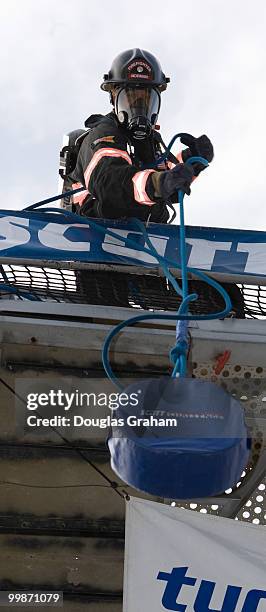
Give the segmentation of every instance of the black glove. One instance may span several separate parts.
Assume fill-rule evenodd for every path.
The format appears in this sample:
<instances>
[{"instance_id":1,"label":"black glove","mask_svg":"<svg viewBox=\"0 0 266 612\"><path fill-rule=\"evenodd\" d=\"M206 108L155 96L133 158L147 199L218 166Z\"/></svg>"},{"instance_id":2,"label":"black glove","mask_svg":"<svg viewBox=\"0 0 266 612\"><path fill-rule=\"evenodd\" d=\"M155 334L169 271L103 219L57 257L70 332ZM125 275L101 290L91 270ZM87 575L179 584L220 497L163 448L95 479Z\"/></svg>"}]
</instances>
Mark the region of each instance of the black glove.
<instances>
[{"instance_id":1,"label":"black glove","mask_svg":"<svg viewBox=\"0 0 266 612\"><path fill-rule=\"evenodd\" d=\"M155 172L151 174L153 184L155 191L155 195L165 200L169 200L169 198L175 194L177 190L181 189L183 191L188 195L190 195L190 185L194 175L194 172L192 167L188 165L179 163L172 169L167 171L161 172Z\"/></svg>"},{"instance_id":2,"label":"black glove","mask_svg":"<svg viewBox=\"0 0 266 612\"><path fill-rule=\"evenodd\" d=\"M205 135L199 136L201 137L196 138L188 134L180 138L182 143L189 147L191 156L200 156L205 158L208 162L212 161L214 155L213 146L209 138Z\"/></svg>"},{"instance_id":3,"label":"black glove","mask_svg":"<svg viewBox=\"0 0 266 612\"><path fill-rule=\"evenodd\" d=\"M188 134L180 138L182 143L190 148L184 152L183 156L184 162L192 156L200 156L206 159L210 163L214 156L213 146L209 138L205 135L196 138ZM193 169L196 177L205 167L202 163L198 163L193 164Z\"/></svg>"}]
</instances>

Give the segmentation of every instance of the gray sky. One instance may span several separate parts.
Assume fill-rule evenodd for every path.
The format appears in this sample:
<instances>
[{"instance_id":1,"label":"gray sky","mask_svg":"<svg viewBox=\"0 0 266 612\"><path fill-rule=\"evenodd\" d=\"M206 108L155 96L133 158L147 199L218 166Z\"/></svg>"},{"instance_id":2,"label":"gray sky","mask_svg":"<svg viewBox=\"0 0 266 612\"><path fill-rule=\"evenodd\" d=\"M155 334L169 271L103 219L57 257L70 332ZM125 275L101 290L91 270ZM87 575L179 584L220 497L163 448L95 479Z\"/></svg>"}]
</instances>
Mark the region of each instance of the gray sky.
<instances>
[{"instance_id":1,"label":"gray sky","mask_svg":"<svg viewBox=\"0 0 266 612\"><path fill-rule=\"evenodd\" d=\"M64 133L82 126L89 114L110 112L108 95L99 89L103 74L109 70L113 57L121 51L133 47L142 47L157 56L166 75L171 77L171 83L162 97L162 108L160 116L161 133L167 143L175 132L184 131L197 135L207 133L214 143L215 158L212 164L193 185L193 193L186 201L186 223L193 225L257 229L266 231L265 178L266 138L266 0L203 0L127 1L51 0L0 0L0 75L2 92L0 99L2 208L21 210L24 206L57 193L59 152Z\"/></svg>"}]
</instances>

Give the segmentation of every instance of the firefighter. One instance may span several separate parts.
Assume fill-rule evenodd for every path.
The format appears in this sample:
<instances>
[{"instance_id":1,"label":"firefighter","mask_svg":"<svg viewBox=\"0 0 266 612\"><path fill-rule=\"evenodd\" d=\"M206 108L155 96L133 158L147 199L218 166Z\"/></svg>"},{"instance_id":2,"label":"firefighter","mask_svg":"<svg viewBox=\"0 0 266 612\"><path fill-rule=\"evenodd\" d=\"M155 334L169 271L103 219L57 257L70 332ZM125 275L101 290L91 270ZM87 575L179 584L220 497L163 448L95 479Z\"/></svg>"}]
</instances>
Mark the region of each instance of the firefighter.
<instances>
[{"instance_id":1,"label":"firefighter","mask_svg":"<svg viewBox=\"0 0 266 612\"><path fill-rule=\"evenodd\" d=\"M68 189L84 186L84 191L73 198L75 209L81 215L97 218L122 219L136 217L144 221L148 219L153 222L167 223L169 216L167 205L177 202L177 188L189 195L191 182L205 167L198 163L191 166L184 163L192 156L201 156L211 162L213 158L213 147L208 137L203 135L198 138L184 138L180 141L188 147L176 156L170 153L166 161L157 168L153 167L154 162L161 156L166 147L158 130L157 121L161 104L161 93L165 91L170 80L165 76L157 59L149 52L136 48L122 52L114 59L109 73L105 74L101 89L109 93L112 111L106 115L91 115L84 124L88 129L81 137L81 142L75 168L68 178Z\"/></svg>"}]
</instances>

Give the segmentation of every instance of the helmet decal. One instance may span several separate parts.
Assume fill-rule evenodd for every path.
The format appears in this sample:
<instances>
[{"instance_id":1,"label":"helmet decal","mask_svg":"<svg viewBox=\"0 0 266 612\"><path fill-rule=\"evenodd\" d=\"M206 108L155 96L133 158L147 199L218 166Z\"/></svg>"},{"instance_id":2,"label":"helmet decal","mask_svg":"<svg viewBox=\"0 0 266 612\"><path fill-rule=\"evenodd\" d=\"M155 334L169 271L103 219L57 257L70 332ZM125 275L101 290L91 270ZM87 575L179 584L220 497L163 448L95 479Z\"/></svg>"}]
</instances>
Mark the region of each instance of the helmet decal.
<instances>
[{"instance_id":1,"label":"helmet decal","mask_svg":"<svg viewBox=\"0 0 266 612\"><path fill-rule=\"evenodd\" d=\"M127 79L130 80L138 79L149 80L153 80L153 74L152 67L146 62L142 60L137 60L130 63L127 68Z\"/></svg>"}]
</instances>

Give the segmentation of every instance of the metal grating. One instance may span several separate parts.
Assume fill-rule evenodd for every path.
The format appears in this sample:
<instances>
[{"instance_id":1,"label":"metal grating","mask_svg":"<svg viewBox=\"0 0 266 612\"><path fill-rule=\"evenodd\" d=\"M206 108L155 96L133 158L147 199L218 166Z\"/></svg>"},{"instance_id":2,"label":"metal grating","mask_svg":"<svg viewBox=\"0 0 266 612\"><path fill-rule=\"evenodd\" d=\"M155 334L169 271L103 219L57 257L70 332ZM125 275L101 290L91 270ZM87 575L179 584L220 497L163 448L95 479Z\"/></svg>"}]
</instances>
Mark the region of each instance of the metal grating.
<instances>
[{"instance_id":1,"label":"metal grating","mask_svg":"<svg viewBox=\"0 0 266 612\"><path fill-rule=\"evenodd\" d=\"M235 519L246 522L250 522L257 525L266 525L266 477L258 486L246 502L238 513ZM202 513L215 515L219 516L225 506L225 503L215 503L211 504L201 503L190 503L192 502L185 503L171 502L172 505L186 509L188 509ZM225 493L229 498L234 492L229 488ZM242 478L246 476L246 472L243 472ZM238 483L237 489L239 488L241 483Z\"/></svg>"},{"instance_id":2,"label":"metal grating","mask_svg":"<svg viewBox=\"0 0 266 612\"><path fill-rule=\"evenodd\" d=\"M79 270L25 265L7 264L1 264L0 269L1 296L5 297L10 294L9 287L13 290L12 297L21 300L25 298L25 292L30 292L33 298L42 301L52 301L69 303L88 304L137 308L145 310L175 310L179 307L181 299L175 292L164 277L148 274L137 274L117 271L93 269ZM266 286L235 284L222 282L223 287L229 292L233 306L233 314L238 318L266 318ZM195 280L189 280L189 292L198 294L198 300L191 304L190 310L192 314L203 314L222 310L224 306L223 300L215 289L203 282Z\"/></svg>"},{"instance_id":3,"label":"metal grating","mask_svg":"<svg viewBox=\"0 0 266 612\"><path fill-rule=\"evenodd\" d=\"M245 504L245 506L241 509L236 518L238 520L249 522L256 524L266 525L266 477L259 485L253 493L250 498Z\"/></svg>"},{"instance_id":4,"label":"metal grating","mask_svg":"<svg viewBox=\"0 0 266 612\"><path fill-rule=\"evenodd\" d=\"M60 302L73 302L80 303L80 297L78 289L77 275L74 271L70 270L28 266L5 264L0 267L0 282L7 286L1 292L2 297L8 295L8 286L16 290L15 297L18 299L23 299L24 292L30 292L35 299L46 300L50 300Z\"/></svg>"},{"instance_id":5,"label":"metal grating","mask_svg":"<svg viewBox=\"0 0 266 612\"><path fill-rule=\"evenodd\" d=\"M240 480L233 489L228 489L223 495L211 502L181 502L170 502L174 505L203 513L223 515L227 504L237 493L240 497L243 490L243 501L240 509L235 516L235 520L247 521L259 525L266 525L266 478L264 478L254 490L252 487L247 500L246 486L251 475L255 470L261 455L266 446L266 369L260 366L254 367L243 366L239 364L227 365L219 375L214 375L213 366L208 363L193 363L193 375L198 378L210 380L221 386L243 404L247 424L251 433L253 442L251 452L250 462L241 476Z\"/></svg>"},{"instance_id":6,"label":"metal grating","mask_svg":"<svg viewBox=\"0 0 266 612\"><path fill-rule=\"evenodd\" d=\"M245 306L245 314L246 318L264 318L266 315L266 286L250 285L245 285L241 284L243 285L238 285L241 291L243 298Z\"/></svg>"}]
</instances>

